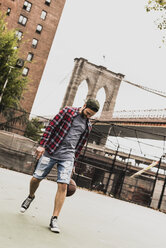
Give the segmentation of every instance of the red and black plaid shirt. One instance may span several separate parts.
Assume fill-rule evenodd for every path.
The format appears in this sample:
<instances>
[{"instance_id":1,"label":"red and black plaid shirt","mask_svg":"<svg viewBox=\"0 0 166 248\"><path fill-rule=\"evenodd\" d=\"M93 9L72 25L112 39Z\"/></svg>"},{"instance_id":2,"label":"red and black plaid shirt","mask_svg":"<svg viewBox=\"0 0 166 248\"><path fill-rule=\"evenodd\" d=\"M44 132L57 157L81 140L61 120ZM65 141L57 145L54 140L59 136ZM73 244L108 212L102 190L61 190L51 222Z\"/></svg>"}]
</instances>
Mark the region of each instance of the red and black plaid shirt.
<instances>
[{"instance_id":1,"label":"red and black plaid shirt","mask_svg":"<svg viewBox=\"0 0 166 248\"><path fill-rule=\"evenodd\" d=\"M51 120L46 128L40 141L40 146L45 147L49 154L53 154L55 151L59 146L72 125L73 120L79 113L79 108L67 107L65 107L55 116L53 120ZM89 120L87 118L87 127L81 136L78 143L76 147L75 158L79 158L78 157L84 145L88 138L88 136L92 128L92 126Z\"/></svg>"}]
</instances>

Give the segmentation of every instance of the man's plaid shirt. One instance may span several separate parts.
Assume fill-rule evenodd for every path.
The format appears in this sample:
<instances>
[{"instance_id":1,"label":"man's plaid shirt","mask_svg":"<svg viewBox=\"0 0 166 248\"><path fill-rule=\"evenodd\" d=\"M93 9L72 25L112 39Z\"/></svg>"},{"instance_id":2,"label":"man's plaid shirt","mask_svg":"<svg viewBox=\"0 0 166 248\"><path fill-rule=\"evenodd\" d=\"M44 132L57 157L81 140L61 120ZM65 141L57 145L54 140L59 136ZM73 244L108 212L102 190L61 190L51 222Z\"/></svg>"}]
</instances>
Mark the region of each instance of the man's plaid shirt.
<instances>
[{"instance_id":1,"label":"man's plaid shirt","mask_svg":"<svg viewBox=\"0 0 166 248\"><path fill-rule=\"evenodd\" d=\"M39 144L46 149L49 154L53 154L55 151L59 146L72 125L73 120L79 113L79 108L67 107L65 107L55 116L53 120L50 121L44 132ZM75 158L79 158L78 157L84 145L88 138L88 136L92 128L92 126L89 120L87 118L87 127L81 136L78 143L76 147Z\"/></svg>"}]
</instances>

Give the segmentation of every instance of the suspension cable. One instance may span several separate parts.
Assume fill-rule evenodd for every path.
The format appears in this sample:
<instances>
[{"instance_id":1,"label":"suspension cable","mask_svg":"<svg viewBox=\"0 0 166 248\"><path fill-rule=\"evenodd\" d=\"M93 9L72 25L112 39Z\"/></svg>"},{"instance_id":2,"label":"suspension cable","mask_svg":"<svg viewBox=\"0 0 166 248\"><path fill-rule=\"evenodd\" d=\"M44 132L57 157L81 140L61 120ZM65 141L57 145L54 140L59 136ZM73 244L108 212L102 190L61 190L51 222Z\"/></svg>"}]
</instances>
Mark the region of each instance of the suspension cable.
<instances>
[{"instance_id":1,"label":"suspension cable","mask_svg":"<svg viewBox=\"0 0 166 248\"><path fill-rule=\"evenodd\" d=\"M161 91L149 88L145 86L133 83L127 80L122 79L124 80L123 81L127 83L137 87L144 90L152 93L160 96L165 98L166 96L166 92Z\"/></svg>"}]
</instances>

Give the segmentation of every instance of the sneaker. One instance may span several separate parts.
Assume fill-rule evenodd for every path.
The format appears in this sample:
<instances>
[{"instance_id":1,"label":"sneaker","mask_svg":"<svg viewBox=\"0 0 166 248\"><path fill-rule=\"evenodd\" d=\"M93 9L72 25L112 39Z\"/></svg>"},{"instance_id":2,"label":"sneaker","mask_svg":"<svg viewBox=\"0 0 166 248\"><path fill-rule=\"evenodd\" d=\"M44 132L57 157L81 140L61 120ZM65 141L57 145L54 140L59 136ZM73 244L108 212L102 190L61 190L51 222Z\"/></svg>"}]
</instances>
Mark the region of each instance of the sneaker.
<instances>
[{"instance_id":1,"label":"sneaker","mask_svg":"<svg viewBox=\"0 0 166 248\"><path fill-rule=\"evenodd\" d=\"M56 233L60 233L60 230L58 226L57 219L58 218L52 217L50 223L50 229L51 231Z\"/></svg>"},{"instance_id":2,"label":"sneaker","mask_svg":"<svg viewBox=\"0 0 166 248\"><path fill-rule=\"evenodd\" d=\"M24 201L21 206L20 212L21 211L23 213L28 209L31 203L34 199L36 197L31 198L33 197L28 196Z\"/></svg>"}]
</instances>

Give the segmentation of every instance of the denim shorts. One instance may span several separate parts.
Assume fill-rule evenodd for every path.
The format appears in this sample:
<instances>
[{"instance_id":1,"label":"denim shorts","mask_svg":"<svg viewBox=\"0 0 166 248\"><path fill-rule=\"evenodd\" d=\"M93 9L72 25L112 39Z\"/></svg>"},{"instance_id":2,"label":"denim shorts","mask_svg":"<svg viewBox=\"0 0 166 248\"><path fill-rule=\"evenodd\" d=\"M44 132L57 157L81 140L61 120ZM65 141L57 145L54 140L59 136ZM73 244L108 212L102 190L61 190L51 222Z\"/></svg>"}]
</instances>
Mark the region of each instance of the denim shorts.
<instances>
[{"instance_id":1,"label":"denim shorts","mask_svg":"<svg viewBox=\"0 0 166 248\"><path fill-rule=\"evenodd\" d=\"M33 174L33 178L34 177L41 180L45 178L49 173L55 164L57 164L58 175L57 182L60 183L64 183L69 184L73 167L74 163L74 161L63 161L57 160L53 158L48 157L44 155L39 159L39 161Z\"/></svg>"}]
</instances>

